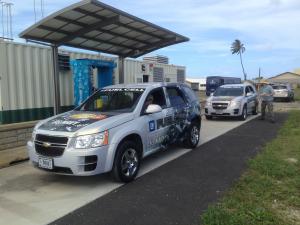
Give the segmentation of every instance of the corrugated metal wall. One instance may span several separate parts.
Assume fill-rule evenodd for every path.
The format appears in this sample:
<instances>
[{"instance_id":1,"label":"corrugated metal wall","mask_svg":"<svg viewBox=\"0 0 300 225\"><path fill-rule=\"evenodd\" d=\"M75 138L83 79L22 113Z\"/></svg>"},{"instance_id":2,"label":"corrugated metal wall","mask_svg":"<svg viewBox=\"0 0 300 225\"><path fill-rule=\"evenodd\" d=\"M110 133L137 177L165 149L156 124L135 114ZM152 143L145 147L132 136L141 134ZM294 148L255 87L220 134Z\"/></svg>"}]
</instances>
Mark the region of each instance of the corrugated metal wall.
<instances>
[{"instance_id":1,"label":"corrugated metal wall","mask_svg":"<svg viewBox=\"0 0 300 225\"><path fill-rule=\"evenodd\" d=\"M52 67L50 66L51 58L51 53L49 49L45 48L5 42L0 42L0 60L2 63L0 70L1 82L1 94L3 110L11 110L29 108L34 108L49 107L53 101L52 92L53 88L52 75Z\"/></svg>"},{"instance_id":2,"label":"corrugated metal wall","mask_svg":"<svg viewBox=\"0 0 300 225\"><path fill-rule=\"evenodd\" d=\"M8 116L10 110L17 110L43 108L53 107L53 98L54 94L53 87L53 76L51 52L51 48L35 45L1 41L0 42L0 112L5 110ZM155 66L163 69L164 78L169 78L169 82L177 82L177 69L181 69L185 70L185 67L145 62L135 60L125 59L125 83L135 83L143 78L144 75L149 75L149 82L153 82L153 69ZM69 106L73 105L73 80L71 71L60 71L61 102L62 106ZM90 54L64 50L59 53L69 54L70 59L84 59L82 58L109 60L115 60L116 65L118 61L117 58L109 57L98 54ZM114 71L113 79L114 83L118 83L119 79L118 66ZM148 64L147 74L142 71L142 64Z\"/></svg>"},{"instance_id":3,"label":"corrugated metal wall","mask_svg":"<svg viewBox=\"0 0 300 225\"><path fill-rule=\"evenodd\" d=\"M2 110L12 110L30 108L34 108L53 107L53 75L51 54L51 50L45 47L8 42L0 42L0 57L1 65L0 69L1 83L1 101L3 108ZM60 71L61 101L62 106L68 106L73 104L73 81L71 71ZM70 59L79 59L83 58L96 59L108 59L108 57L100 56L95 54L77 53L75 52L65 51L63 52L70 55Z\"/></svg>"}]
</instances>

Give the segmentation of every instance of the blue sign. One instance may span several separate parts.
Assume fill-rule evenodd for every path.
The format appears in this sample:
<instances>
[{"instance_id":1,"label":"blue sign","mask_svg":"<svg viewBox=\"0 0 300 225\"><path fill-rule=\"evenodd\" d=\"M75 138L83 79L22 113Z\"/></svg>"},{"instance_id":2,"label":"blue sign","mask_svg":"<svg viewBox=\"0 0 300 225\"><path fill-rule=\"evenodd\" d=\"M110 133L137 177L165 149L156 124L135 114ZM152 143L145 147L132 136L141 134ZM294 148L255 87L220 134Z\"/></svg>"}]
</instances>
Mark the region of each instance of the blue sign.
<instances>
[{"instance_id":1,"label":"blue sign","mask_svg":"<svg viewBox=\"0 0 300 225\"><path fill-rule=\"evenodd\" d=\"M149 121L149 131L151 132L155 130L155 121L153 120L151 121Z\"/></svg>"}]
</instances>

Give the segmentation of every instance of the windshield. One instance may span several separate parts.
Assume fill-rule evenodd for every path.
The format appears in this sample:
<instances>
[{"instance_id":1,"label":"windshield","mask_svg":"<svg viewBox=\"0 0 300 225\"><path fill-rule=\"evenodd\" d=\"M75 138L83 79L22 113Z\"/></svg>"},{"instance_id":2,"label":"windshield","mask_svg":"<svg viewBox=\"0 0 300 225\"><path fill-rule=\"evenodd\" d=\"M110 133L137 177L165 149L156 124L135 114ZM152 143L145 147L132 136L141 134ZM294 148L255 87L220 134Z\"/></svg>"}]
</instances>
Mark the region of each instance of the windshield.
<instances>
[{"instance_id":1,"label":"windshield","mask_svg":"<svg viewBox=\"0 0 300 225\"><path fill-rule=\"evenodd\" d=\"M214 93L213 95L216 96L242 96L244 94L244 90L243 87L219 87Z\"/></svg>"},{"instance_id":2,"label":"windshield","mask_svg":"<svg viewBox=\"0 0 300 225\"><path fill-rule=\"evenodd\" d=\"M140 97L145 90L144 88L114 88L110 89L102 89L97 92L78 108L77 110L84 111L107 112L118 112L122 113L127 112L132 112L135 108L137 104Z\"/></svg>"},{"instance_id":3,"label":"windshield","mask_svg":"<svg viewBox=\"0 0 300 225\"><path fill-rule=\"evenodd\" d=\"M207 84L211 86L216 86L220 84L220 78L208 78L207 80Z\"/></svg>"},{"instance_id":4,"label":"windshield","mask_svg":"<svg viewBox=\"0 0 300 225\"><path fill-rule=\"evenodd\" d=\"M277 86L272 86L274 90L277 90L286 89L288 88L284 85L279 85Z\"/></svg>"}]
</instances>

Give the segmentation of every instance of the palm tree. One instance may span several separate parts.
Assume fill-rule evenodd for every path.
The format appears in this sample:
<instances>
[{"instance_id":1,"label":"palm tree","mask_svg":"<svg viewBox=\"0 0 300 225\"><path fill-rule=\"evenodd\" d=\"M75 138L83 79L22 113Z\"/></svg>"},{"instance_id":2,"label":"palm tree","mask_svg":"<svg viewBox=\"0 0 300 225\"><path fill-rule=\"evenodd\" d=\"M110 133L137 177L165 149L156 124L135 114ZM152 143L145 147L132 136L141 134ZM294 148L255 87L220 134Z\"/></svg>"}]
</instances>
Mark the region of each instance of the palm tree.
<instances>
[{"instance_id":1,"label":"palm tree","mask_svg":"<svg viewBox=\"0 0 300 225\"><path fill-rule=\"evenodd\" d=\"M231 48L231 50L232 54L236 54L240 55L240 59L243 72L244 78L244 80L247 80L247 74L245 72L243 63L242 59L242 55L245 51L246 50L243 43L241 43L241 41L237 39L232 43Z\"/></svg>"}]
</instances>

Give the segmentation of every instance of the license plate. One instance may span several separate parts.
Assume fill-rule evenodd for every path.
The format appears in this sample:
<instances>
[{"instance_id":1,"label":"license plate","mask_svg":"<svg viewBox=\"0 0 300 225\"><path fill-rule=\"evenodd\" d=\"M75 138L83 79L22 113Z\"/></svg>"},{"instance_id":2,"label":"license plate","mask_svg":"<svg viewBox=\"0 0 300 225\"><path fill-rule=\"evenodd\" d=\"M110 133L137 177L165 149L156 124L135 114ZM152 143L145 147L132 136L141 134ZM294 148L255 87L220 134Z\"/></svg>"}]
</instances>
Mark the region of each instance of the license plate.
<instances>
[{"instance_id":1,"label":"license plate","mask_svg":"<svg viewBox=\"0 0 300 225\"><path fill-rule=\"evenodd\" d=\"M39 158L38 162L38 166L41 168L52 170L53 168L53 160L48 158Z\"/></svg>"},{"instance_id":2,"label":"license plate","mask_svg":"<svg viewBox=\"0 0 300 225\"><path fill-rule=\"evenodd\" d=\"M221 110L216 110L215 113L218 114L223 114L223 111Z\"/></svg>"}]
</instances>

